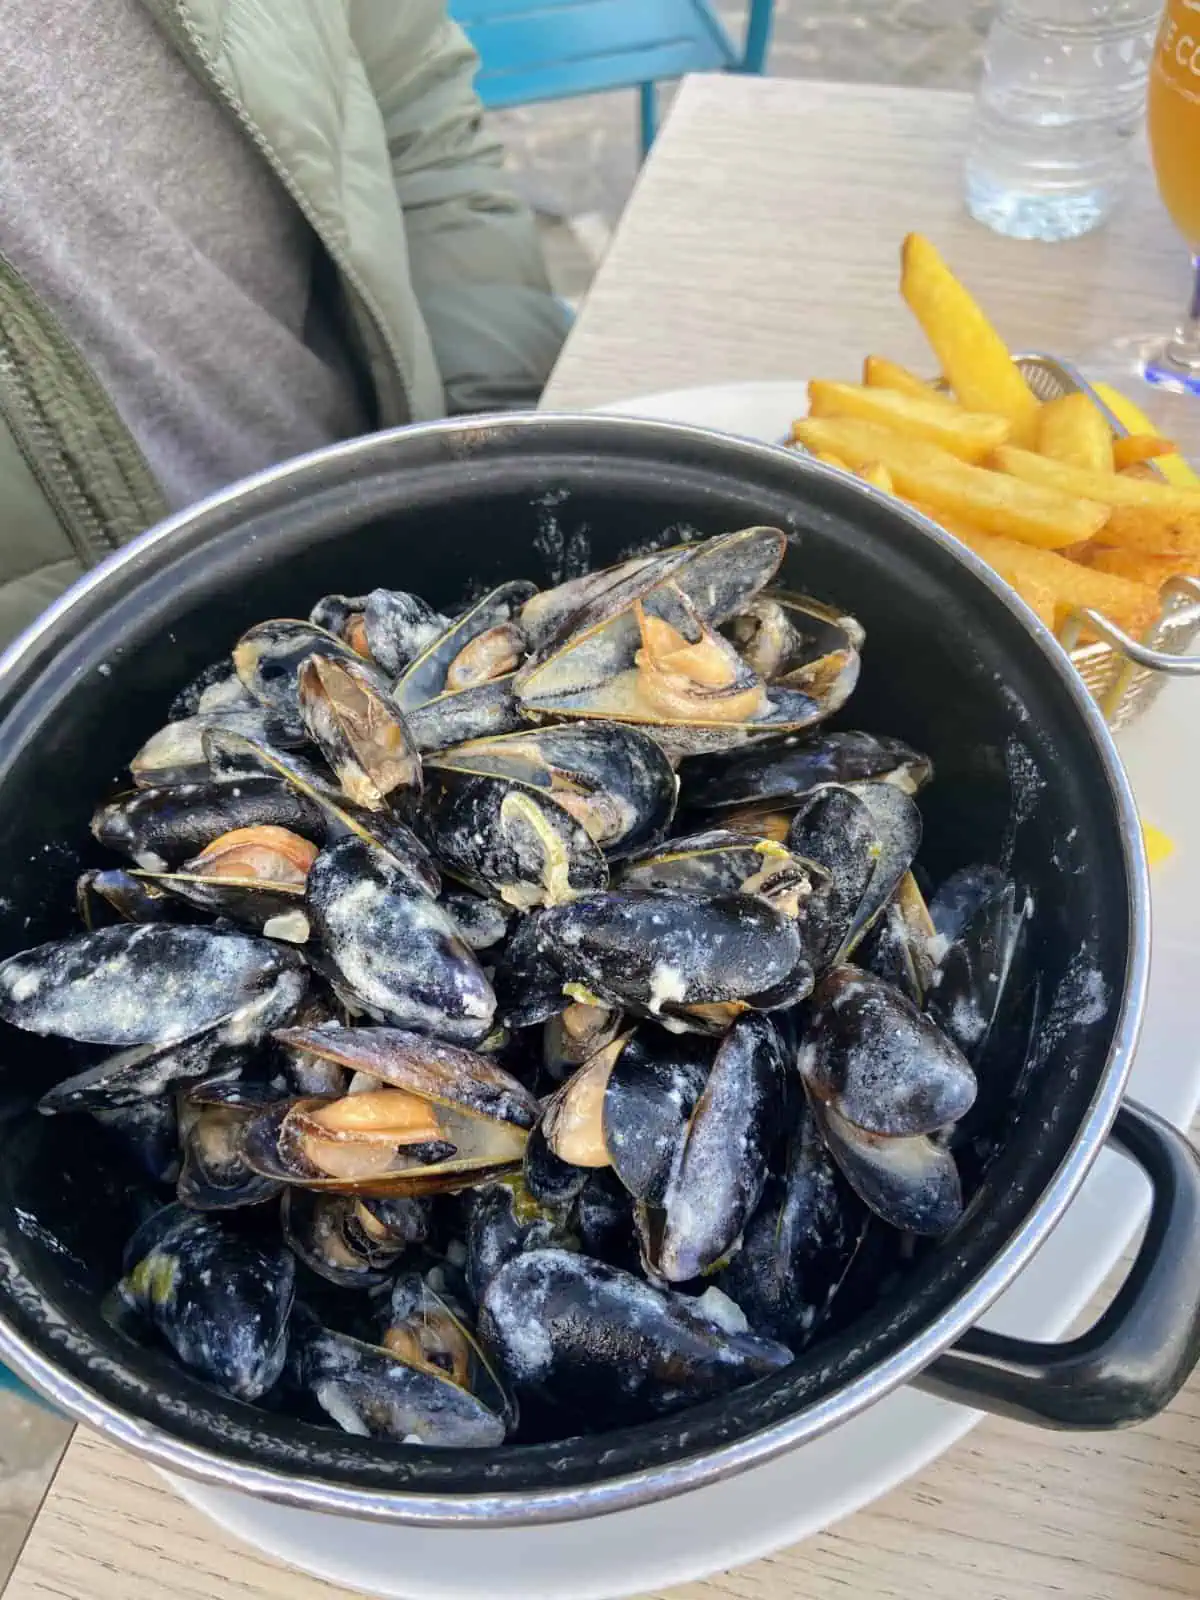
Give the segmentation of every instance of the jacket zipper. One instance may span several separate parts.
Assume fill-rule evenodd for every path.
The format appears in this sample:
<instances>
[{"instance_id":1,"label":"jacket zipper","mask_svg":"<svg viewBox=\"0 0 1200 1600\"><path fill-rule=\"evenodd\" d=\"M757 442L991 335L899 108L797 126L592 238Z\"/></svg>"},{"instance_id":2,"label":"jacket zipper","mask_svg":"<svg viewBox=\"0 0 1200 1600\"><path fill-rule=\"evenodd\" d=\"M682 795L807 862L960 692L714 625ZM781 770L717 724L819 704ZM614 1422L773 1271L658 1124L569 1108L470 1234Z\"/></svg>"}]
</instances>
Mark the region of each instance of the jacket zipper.
<instances>
[{"instance_id":1,"label":"jacket zipper","mask_svg":"<svg viewBox=\"0 0 1200 1600\"><path fill-rule=\"evenodd\" d=\"M13 340L20 321L7 331L0 299L0 416L69 540L75 554L85 567L94 566L124 542L101 509L95 504L79 471L71 468L60 433L46 420L18 341ZM66 382L79 386L79 400L89 408L89 422L99 429L129 503L124 512L123 538L131 537L165 515L165 502L145 458L122 419L49 309L7 257L0 251L0 283L63 369Z\"/></svg>"},{"instance_id":2,"label":"jacket zipper","mask_svg":"<svg viewBox=\"0 0 1200 1600\"><path fill-rule=\"evenodd\" d=\"M329 256L364 308L374 328L375 336L391 364L391 375L398 386L408 419L414 416L411 391L404 374L404 361L370 292L342 250L331 244L320 227L308 201L276 154L270 143L233 92L228 89L214 69L203 37L186 10L186 0L167 0L177 26L172 30L178 42L210 88L227 107L302 213Z\"/></svg>"}]
</instances>

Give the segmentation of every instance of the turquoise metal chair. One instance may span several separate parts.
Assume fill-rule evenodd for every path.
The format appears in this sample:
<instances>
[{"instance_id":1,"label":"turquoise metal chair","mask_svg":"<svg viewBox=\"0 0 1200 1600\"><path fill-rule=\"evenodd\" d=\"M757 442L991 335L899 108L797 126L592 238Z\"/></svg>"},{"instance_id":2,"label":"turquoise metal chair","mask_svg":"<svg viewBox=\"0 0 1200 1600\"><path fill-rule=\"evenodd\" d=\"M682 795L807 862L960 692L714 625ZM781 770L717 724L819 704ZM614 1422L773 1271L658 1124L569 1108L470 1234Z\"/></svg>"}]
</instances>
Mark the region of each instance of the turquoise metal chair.
<instances>
[{"instance_id":1,"label":"turquoise metal chair","mask_svg":"<svg viewBox=\"0 0 1200 1600\"><path fill-rule=\"evenodd\" d=\"M487 108L496 109L616 89L640 89L642 149L649 150L657 128L657 83L695 72L732 71L758 74L764 70L775 0L751 0L744 44L739 50L707 0L450 0L450 11L467 32L482 61L477 86Z\"/></svg>"}]
</instances>

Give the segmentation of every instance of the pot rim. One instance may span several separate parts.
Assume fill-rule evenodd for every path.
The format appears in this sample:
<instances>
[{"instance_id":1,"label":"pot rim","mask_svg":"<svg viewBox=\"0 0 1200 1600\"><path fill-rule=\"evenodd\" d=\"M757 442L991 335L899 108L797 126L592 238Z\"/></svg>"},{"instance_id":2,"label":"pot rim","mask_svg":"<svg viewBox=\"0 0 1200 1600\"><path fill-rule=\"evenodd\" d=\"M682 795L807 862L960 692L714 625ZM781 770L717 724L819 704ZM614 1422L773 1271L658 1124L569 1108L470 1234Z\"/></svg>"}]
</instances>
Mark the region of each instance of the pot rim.
<instances>
[{"instance_id":1,"label":"pot rim","mask_svg":"<svg viewBox=\"0 0 1200 1600\"><path fill-rule=\"evenodd\" d=\"M582 1520L677 1496L762 1465L857 1415L918 1375L980 1318L1038 1251L1078 1192L1106 1139L1124 1094L1142 1021L1149 969L1149 878L1139 816L1128 779L1102 713L1052 633L985 562L927 518L848 474L786 449L694 426L593 413L506 414L420 423L334 444L250 476L156 525L86 574L0 655L0 697L30 655L49 644L83 599L158 545L254 492L279 487L302 491L329 466L368 465L402 439L444 437L464 461L505 434L554 433L585 427L618 445L631 435L720 449L730 460L788 459L800 477L836 479L939 546L985 585L1033 634L1047 667L1066 690L1099 756L1116 812L1127 888L1130 935L1120 1013L1097 1093L1066 1157L1018 1231L988 1266L928 1328L876 1367L799 1412L744 1438L691 1457L582 1486L476 1495L394 1492L338 1485L235 1462L126 1413L65 1372L0 1318L0 1358L53 1404L161 1469L305 1510L420 1527L516 1527Z\"/></svg>"}]
</instances>

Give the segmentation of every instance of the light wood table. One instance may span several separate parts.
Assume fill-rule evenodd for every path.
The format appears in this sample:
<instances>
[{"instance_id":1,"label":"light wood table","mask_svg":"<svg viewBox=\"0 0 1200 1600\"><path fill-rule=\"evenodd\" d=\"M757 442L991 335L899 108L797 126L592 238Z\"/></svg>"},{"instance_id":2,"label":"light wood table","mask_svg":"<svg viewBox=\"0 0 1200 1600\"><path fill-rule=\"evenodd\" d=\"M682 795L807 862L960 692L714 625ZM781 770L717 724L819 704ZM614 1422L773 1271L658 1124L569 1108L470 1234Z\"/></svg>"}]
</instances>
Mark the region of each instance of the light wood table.
<instances>
[{"instance_id":1,"label":"light wood table","mask_svg":"<svg viewBox=\"0 0 1200 1600\"><path fill-rule=\"evenodd\" d=\"M548 393L548 405L582 408L636 393L727 380L849 374L868 349L920 364L923 352L896 298L896 245L910 228L931 233L980 293L1013 343L1073 354L1136 323L1153 329L1172 320L1187 296L1187 263L1146 181L1110 229L1072 245L1045 247L1000 242L966 220L959 200L967 105L958 95L732 79L692 81L683 89ZM676 1600L858 1600L1139 1600L1200 1593L1200 1378L1163 1417L1137 1431L1111 1436L1054 1435L990 1420L918 1479L831 1531L788 1553L676 1593ZM82 1431L72 1444L4 1597L12 1600L315 1600L344 1593L277 1566L227 1538L180 1502L147 1468Z\"/></svg>"}]
</instances>

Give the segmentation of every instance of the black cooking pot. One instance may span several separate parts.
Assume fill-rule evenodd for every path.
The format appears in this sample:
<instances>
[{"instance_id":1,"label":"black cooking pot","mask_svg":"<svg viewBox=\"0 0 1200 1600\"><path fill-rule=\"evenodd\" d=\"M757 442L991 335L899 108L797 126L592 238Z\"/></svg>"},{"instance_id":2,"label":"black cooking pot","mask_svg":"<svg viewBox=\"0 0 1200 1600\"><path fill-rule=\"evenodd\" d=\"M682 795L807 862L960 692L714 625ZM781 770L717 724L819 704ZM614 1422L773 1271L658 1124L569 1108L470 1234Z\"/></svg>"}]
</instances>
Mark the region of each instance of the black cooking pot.
<instances>
[{"instance_id":1,"label":"black cooking pot","mask_svg":"<svg viewBox=\"0 0 1200 1600\"><path fill-rule=\"evenodd\" d=\"M1041 1018L1035 1049L987 1090L1002 1139L959 1229L906 1264L889 1255L867 1263L881 1278L855 1290L856 1314L781 1375L670 1420L564 1444L469 1453L390 1447L258 1413L199 1384L164 1355L128 1344L100 1315L133 1214L129 1184L91 1118L38 1119L27 1105L67 1064L50 1043L6 1031L0 1088L9 1111L0 1146L0 1356L57 1404L165 1467L314 1508L428 1524L568 1519L666 1496L754 1464L838 1424L909 1379L966 1403L1066 1427L1107 1427L1142 1419L1167 1403L1200 1354L1200 1167L1185 1140L1151 1114L1120 1102L1143 1001L1148 954L1146 877L1136 813L1104 724L1061 651L988 569L930 524L845 477L790 454L685 429L611 418L522 417L434 425L353 442L258 478L152 532L84 581L0 661L0 828L7 874L0 907L0 955L71 931L74 875L97 856L87 819L179 688L260 618L305 614L318 595L394 585L449 608L469 587L521 576L545 584L642 549L755 523L779 524L793 536L786 579L855 613L868 630L862 681L849 709L850 724L899 736L934 757L937 781L920 797L927 827L923 860L935 878L972 860L1005 861L1034 900L1033 959L1040 976ZM1116 1139L1153 1179L1151 1226L1126 1286L1093 1333L1066 1345L1040 1347L970 1329L1055 1226L1117 1119Z\"/></svg>"}]
</instances>

